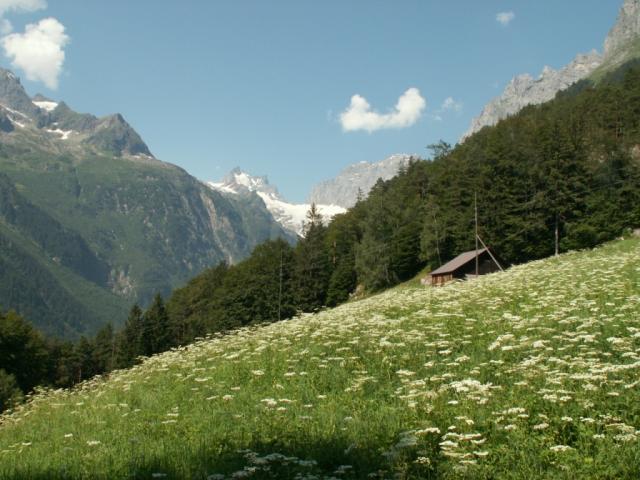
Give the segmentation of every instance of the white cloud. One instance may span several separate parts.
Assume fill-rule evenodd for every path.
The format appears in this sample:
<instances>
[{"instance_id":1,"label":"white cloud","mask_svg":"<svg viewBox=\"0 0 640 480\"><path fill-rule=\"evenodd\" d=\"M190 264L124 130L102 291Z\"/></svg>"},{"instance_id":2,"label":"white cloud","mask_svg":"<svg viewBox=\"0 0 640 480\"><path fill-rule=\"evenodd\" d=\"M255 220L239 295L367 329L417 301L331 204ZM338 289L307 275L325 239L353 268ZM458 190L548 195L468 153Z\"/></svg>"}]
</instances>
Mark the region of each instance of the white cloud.
<instances>
[{"instance_id":1,"label":"white cloud","mask_svg":"<svg viewBox=\"0 0 640 480\"><path fill-rule=\"evenodd\" d=\"M385 114L381 114L372 110L371 106L365 98L357 94L352 97L350 105L345 111L340 114L340 121L344 131L352 131L363 130L371 132L382 129L399 128L405 128L411 126L417 122L426 106L426 102L417 88L409 88L406 92L401 95L394 109L389 113Z\"/></svg>"},{"instance_id":2,"label":"white cloud","mask_svg":"<svg viewBox=\"0 0 640 480\"><path fill-rule=\"evenodd\" d=\"M440 108L439 112L445 112L449 111L460 112L463 107L463 102L457 101L452 97L447 97L443 102Z\"/></svg>"},{"instance_id":3,"label":"white cloud","mask_svg":"<svg viewBox=\"0 0 640 480\"><path fill-rule=\"evenodd\" d=\"M46 8L48 3L44 0L0 0L0 16L9 11L24 12L30 12Z\"/></svg>"},{"instance_id":4,"label":"white cloud","mask_svg":"<svg viewBox=\"0 0 640 480\"><path fill-rule=\"evenodd\" d=\"M501 12L496 15L496 21L502 25L502 26L506 26L510 24L515 18L515 14L512 10L507 12Z\"/></svg>"},{"instance_id":5,"label":"white cloud","mask_svg":"<svg viewBox=\"0 0 640 480\"><path fill-rule=\"evenodd\" d=\"M64 48L69 42L69 37L65 32L65 27L57 20L53 18L46 18L35 24L27 25L24 33L13 33L2 38L1 42L5 55L11 60L12 66L22 69L30 81L42 81L49 89L57 89L59 76L61 72L65 58Z\"/></svg>"},{"instance_id":6,"label":"white cloud","mask_svg":"<svg viewBox=\"0 0 640 480\"><path fill-rule=\"evenodd\" d=\"M22 13L27 12L31 12L46 8L47 4L45 0L0 0L0 34L5 35L11 32L13 29L11 22L5 18L3 18L6 13L11 12Z\"/></svg>"}]
</instances>

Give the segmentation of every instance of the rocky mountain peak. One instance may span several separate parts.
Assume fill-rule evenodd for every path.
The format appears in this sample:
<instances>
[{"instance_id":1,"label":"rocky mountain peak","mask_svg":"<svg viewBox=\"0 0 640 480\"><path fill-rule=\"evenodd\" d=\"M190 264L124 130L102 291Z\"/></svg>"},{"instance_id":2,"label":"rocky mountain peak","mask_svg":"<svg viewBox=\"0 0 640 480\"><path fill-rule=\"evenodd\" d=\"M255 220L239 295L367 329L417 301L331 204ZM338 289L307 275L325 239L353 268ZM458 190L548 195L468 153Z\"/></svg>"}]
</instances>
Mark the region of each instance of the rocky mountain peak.
<instances>
[{"instance_id":1,"label":"rocky mountain peak","mask_svg":"<svg viewBox=\"0 0 640 480\"><path fill-rule=\"evenodd\" d=\"M253 176L243 170L239 167L235 167L223 178L221 182L210 182L211 185L220 190L226 191L228 193L241 193L254 192L267 194L278 200L283 200L276 187L270 184L267 176Z\"/></svg>"},{"instance_id":2,"label":"rocky mountain peak","mask_svg":"<svg viewBox=\"0 0 640 480\"><path fill-rule=\"evenodd\" d=\"M604 49L605 56L613 55L627 44L640 36L640 0L625 0L620 12L616 23L605 40Z\"/></svg>"},{"instance_id":3,"label":"rocky mountain peak","mask_svg":"<svg viewBox=\"0 0 640 480\"><path fill-rule=\"evenodd\" d=\"M266 176L252 176L238 167L236 167L219 182L207 182L208 186L226 196L239 197L250 200L253 195L259 197L276 222L280 224L284 229L294 235L303 236L304 232L303 225L311 205L290 203L281 196L277 188L270 184ZM318 204L317 208L327 223L333 216L346 212L344 208L334 205L324 205Z\"/></svg>"},{"instance_id":4,"label":"rocky mountain peak","mask_svg":"<svg viewBox=\"0 0 640 480\"><path fill-rule=\"evenodd\" d=\"M411 156L404 154L396 154L378 162L362 162L348 166L335 178L322 182L314 187L309 198L309 202L318 204L335 205L345 208L349 208L355 205L359 191L366 196L378 179L388 180L397 174L400 168L411 160Z\"/></svg>"},{"instance_id":5,"label":"rocky mountain peak","mask_svg":"<svg viewBox=\"0 0 640 480\"><path fill-rule=\"evenodd\" d=\"M19 78L12 72L8 70L0 68L0 102L5 108L19 112L33 119L38 117L39 113L39 109L32 102L21 83Z\"/></svg>"},{"instance_id":6,"label":"rocky mountain peak","mask_svg":"<svg viewBox=\"0 0 640 480\"><path fill-rule=\"evenodd\" d=\"M553 99L558 92L567 88L578 81L588 77L601 67L623 63L628 55L629 45L640 38L640 0L625 0L616 23L610 32L604 43L604 55L594 51L584 54L578 54L570 64L558 70L546 66L538 78L534 78L528 74L520 75L511 80L501 95L488 103L478 117L474 118L469 129L463 136L462 141L484 127L494 125L501 120L515 114L528 105L534 105L544 103Z\"/></svg>"},{"instance_id":7,"label":"rocky mountain peak","mask_svg":"<svg viewBox=\"0 0 640 480\"><path fill-rule=\"evenodd\" d=\"M37 93L33 98L29 97L19 79L13 72L0 68L0 111L3 115L0 130L7 133L24 129L37 131L49 139L56 138L68 144L76 144L81 143L93 146L105 152L118 156L123 155L153 157L147 146L139 135L127 122L120 113L100 118L90 114L75 113L65 102L57 102ZM12 123L11 128L6 122Z\"/></svg>"}]
</instances>

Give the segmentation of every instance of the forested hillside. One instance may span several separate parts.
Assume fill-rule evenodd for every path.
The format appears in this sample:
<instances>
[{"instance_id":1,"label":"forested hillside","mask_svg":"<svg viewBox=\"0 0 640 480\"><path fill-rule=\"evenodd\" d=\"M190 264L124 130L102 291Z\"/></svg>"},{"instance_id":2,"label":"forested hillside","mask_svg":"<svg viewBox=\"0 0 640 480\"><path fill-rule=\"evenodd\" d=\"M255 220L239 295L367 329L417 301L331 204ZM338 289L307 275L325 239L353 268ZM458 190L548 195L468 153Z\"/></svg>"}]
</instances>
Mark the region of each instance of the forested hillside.
<instances>
[{"instance_id":1,"label":"forested hillside","mask_svg":"<svg viewBox=\"0 0 640 480\"><path fill-rule=\"evenodd\" d=\"M593 247L640 225L640 69L615 73L596 87L582 82L548 104L529 108L496 126L484 129L454 149L443 143L432 146L432 160L414 160L393 179L377 183L367 199L362 199L350 210L325 226L316 208L309 211L304 236L295 247L283 240L267 241L256 248L248 259L233 266L223 261L176 290L165 300L158 294L146 311L134 305L121 331L105 326L96 337L75 344L44 341L47 371L38 382L62 387L115 368L133 365L139 358L189 343L205 335L289 318L300 312L314 312L413 278L418 272L434 268L463 251L474 249L474 198L477 194L480 235L506 264L516 264L570 250ZM17 204L22 210L34 208L15 190L7 189L1 211L12 228L5 231L16 235L32 226L12 219ZM45 245L50 249L60 249L56 264L75 261L63 247L77 238L42 216L59 235ZM37 265L24 263L23 270L37 272ZM71 302L63 312L75 308ZM74 254L83 252L80 243ZM55 295L49 301L60 301Z\"/></svg>"},{"instance_id":2,"label":"forested hillside","mask_svg":"<svg viewBox=\"0 0 640 480\"><path fill-rule=\"evenodd\" d=\"M312 311L346 301L359 284L367 291L376 291L409 279L425 268L435 268L464 251L474 248L474 198L477 194L480 236L506 264L516 264L574 249L588 248L619 236L627 229L640 226L640 71L629 64L596 85L583 81L545 105L529 107L494 127L487 127L454 149L444 143L431 146L433 159L413 161L392 180L377 183L367 198L324 228L315 212L308 218L307 236L294 248L282 243L268 243L258 248L247 262L230 268L222 265L208 271L174 293L168 301L171 323L178 334L173 337L183 342L203 334L260 321L272 321L292 315L296 311Z\"/></svg>"}]
</instances>

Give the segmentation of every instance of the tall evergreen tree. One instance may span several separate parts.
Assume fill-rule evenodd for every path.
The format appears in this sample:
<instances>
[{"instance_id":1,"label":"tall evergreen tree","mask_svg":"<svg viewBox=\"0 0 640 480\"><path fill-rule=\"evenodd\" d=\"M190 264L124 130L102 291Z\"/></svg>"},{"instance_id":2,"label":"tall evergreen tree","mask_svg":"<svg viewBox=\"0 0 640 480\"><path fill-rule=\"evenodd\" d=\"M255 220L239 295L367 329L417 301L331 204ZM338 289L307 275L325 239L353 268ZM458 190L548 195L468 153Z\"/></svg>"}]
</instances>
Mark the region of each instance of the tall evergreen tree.
<instances>
[{"instance_id":1,"label":"tall evergreen tree","mask_svg":"<svg viewBox=\"0 0 640 480\"><path fill-rule=\"evenodd\" d=\"M144 328L143 319L143 313L138 305L134 305L131 309L124 327L117 337L117 359L116 363L119 368L127 367L134 364L138 356L145 355L143 341Z\"/></svg>"},{"instance_id":2,"label":"tall evergreen tree","mask_svg":"<svg viewBox=\"0 0 640 480\"><path fill-rule=\"evenodd\" d=\"M24 392L29 392L36 386L42 384L46 379L47 373L48 353L43 336L24 319L13 310L6 313L0 313L0 367L8 374L13 376L19 388Z\"/></svg>"},{"instance_id":3,"label":"tall evergreen tree","mask_svg":"<svg viewBox=\"0 0 640 480\"><path fill-rule=\"evenodd\" d=\"M169 317L161 294L156 294L151 305L145 312L142 319L143 325L144 336L142 340L144 355L150 355L168 350L173 344L170 335L170 328Z\"/></svg>"},{"instance_id":4,"label":"tall evergreen tree","mask_svg":"<svg viewBox=\"0 0 640 480\"><path fill-rule=\"evenodd\" d=\"M4 369L0 369L0 413L7 409L12 407L20 401L23 395L17 384L15 377L12 375L7 373Z\"/></svg>"},{"instance_id":5,"label":"tall evergreen tree","mask_svg":"<svg viewBox=\"0 0 640 480\"><path fill-rule=\"evenodd\" d=\"M326 228L323 224L322 217L315 204L311 204L304 227L304 238L299 241L295 253L295 268L294 272L296 304L301 310L309 312L318 310L325 305L328 286L331 273L331 265L328 253L325 246Z\"/></svg>"},{"instance_id":6,"label":"tall evergreen tree","mask_svg":"<svg viewBox=\"0 0 640 480\"><path fill-rule=\"evenodd\" d=\"M95 366L96 374L100 374L111 371L115 366L115 357L116 353L115 336L113 327L110 322L98 332L94 340L93 362Z\"/></svg>"}]
</instances>

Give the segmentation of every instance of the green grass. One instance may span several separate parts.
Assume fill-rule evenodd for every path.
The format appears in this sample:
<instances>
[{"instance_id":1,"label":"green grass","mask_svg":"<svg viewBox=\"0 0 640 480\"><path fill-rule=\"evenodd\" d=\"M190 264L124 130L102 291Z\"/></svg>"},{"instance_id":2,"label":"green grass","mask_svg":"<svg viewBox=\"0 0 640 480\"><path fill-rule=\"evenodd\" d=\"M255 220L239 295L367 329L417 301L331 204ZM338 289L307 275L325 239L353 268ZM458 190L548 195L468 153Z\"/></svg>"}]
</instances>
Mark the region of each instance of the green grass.
<instances>
[{"instance_id":1,"label":"green grass","mask_svg":"<svg viewBox=\"0 0 640 480\"><path fill-rule=\"evenodd\" d=\"M570 254L514 268L509 271L435 289L409 284L370 298L317 314L212 338L149 359L137 367L86 383L74 390L45 392L34 396L29 404L4 417L0 426L0 479L150 478L301 478L639 478L640 470L640 240L618 241L593 251Z\"/></svg>"}]
</instances>

